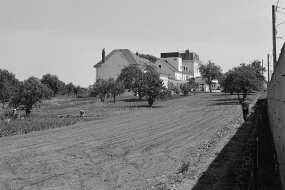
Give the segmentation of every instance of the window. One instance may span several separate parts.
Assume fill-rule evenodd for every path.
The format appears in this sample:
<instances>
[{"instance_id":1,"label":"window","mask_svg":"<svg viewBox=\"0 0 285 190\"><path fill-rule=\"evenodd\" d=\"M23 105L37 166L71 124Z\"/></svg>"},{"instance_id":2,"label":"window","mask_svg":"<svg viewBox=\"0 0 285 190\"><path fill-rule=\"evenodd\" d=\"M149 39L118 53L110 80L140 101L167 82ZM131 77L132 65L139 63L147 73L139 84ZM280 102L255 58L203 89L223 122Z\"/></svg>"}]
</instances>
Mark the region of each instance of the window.
<instances>
[{"instance_id":1,"label":"window","mask_svg":"<svg viewBox=\"0 0 285 190\"><path fill-rule=\"evenodd\" d=\"M180 66L181 69L185 71L185 70L188 71L189 69L189 67L187 66Z\"/></svg>"},{"instance_id":2,"label":"window","mask_svg":"<svg viewBox=\"0 0 285 190\"><path fill-rule=\"evenodd\" d=\"M159 68L161 68L161 65L159 65Z\"/></svg>"}]
</instances>

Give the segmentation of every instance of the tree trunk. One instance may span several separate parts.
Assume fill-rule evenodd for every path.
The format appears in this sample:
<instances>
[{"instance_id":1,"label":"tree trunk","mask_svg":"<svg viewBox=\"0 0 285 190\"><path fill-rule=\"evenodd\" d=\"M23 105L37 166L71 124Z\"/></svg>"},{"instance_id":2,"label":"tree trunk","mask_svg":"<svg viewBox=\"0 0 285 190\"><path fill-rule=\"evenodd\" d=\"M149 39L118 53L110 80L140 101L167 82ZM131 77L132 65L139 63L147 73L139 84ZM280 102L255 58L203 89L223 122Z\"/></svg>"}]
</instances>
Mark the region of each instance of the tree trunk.
<instances>
[{"instance_id":1,"label":"tree trunk","mask_svg":"<svg viewBox=\"0 0 285 190\"><path fill-rule=\"evenodd\" d=\"M3 99L3 110L4 108L5 99L3 97L2 101Z\"/></svg>"},{"instance_id":2,"label":"tree trunk","mask_svg":"<svg viewBox=\"0 0 285 190\"><path fill-rule=\"evenodd\" d=\"M155 100L154 98L148 98L147 100L150 107L152 107L153 104Z\"/></svg>"},{"instance_id":3,"label":"tree trunk","mask_svg":"<svg viewBox=\"0 0 285 190\"><path fill-rule=\"evenodd\" d=\"M114 104L116 100L116 95L113 94L114 100Z\"/></svg>"},{"instance_id":4,"label":"tree trunk","mask_svg":"<svg viewBox=\"0 0 285 190\"><path fill-rule=\"evenodd\" d=\"M245 90L243 94L244 94L243 97L244 97L243 100L245 100L247 96L247 90Z\"/></svg>"},{"instance_id":5,"label":"tree trunk","mask_svg":"<svg viewBox=\"0 0 285 190\"><path fill-rule=\"evenodd\" d=\"M237 91L239 102L240 100L239 91L238 93Z\"/></svg>"},{"instance_id":6,"label":"tree trunk","mask_svg":"<svg viewBox=\"0 0 285 190\"><path fill-rule=\"evenodd\" d=\"M142 99L142 95L141 91L138 91L139 99L140 102Z\"/></svg>"}]
</instances>

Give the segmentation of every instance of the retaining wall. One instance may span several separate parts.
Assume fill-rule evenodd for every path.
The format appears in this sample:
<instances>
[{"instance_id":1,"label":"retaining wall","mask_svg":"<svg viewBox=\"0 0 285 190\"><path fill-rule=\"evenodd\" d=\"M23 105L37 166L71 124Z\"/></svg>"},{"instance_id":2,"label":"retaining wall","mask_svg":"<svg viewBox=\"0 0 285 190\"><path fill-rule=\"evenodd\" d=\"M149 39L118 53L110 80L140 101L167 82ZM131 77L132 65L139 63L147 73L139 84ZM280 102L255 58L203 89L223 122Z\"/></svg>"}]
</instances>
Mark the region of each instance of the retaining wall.
<instances>
[{"instance_id":1,"label":"retaining wall","mask_svg":"<svg viewBox=\"0 0 285 190\"><path fill-rule=\"evenodd\" d=\"M280 174L283 187L283 190L285 190L285 44L284 44L281 51L278 61L274 69L274 72L269 83L267 91L268 112L270 123L272 133L277 154L279 165Z\"/></svg>"}]
</instances>

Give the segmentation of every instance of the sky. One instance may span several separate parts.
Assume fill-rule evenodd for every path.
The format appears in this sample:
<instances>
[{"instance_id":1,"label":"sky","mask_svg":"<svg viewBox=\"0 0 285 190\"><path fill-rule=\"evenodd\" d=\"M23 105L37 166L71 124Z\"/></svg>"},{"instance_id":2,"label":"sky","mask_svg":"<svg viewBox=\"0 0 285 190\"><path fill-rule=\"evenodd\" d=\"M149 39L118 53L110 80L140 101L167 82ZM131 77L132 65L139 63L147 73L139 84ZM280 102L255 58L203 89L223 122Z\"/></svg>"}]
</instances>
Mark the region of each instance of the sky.
<instances>
[{"instance_id":1,"label":"sky","mask_svg":"<svg viewBox=\"0 0 285 190\"><path fill-rule=\"evenodd\" d=\"M17 79L24 80L31 76L40 78L47 73L57 75L59 79L67 83L71 82L76 85L87 87L95 82L95 70L94 65L101 60L101 52L104 47L107 54L116 49L126 49L143 54L149 54L159 57L162 52L182 51L188 49L192 52L196 52L204 63L210 60L221 67L225 72L241 63L249 63L254 60L262 60L267 68L267 54L272 54L272 4L283 8L278 8L276 14L276 25L285 21L285 0L178 0L36 0L0 0L0 68L5 69L15 74ZM279 54L285 39L285 23L277 26L277 54Z\"/></svg>"}]
</instances>

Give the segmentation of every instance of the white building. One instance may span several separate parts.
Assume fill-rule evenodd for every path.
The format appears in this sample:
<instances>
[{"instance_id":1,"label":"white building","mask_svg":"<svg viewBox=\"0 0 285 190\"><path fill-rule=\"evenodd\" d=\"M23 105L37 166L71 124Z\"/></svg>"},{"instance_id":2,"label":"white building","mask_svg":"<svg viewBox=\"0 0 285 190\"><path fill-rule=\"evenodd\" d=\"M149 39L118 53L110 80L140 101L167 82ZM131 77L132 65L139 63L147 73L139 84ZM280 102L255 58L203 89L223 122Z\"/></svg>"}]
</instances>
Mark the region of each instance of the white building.
<instances>
[{"instance_id":1,"label":"white building","mask_svg":"<svg viewBox=\"0 0 285 190\"><path fill-rule=\"evenodd\" d=\"M170 74L170 81L175 80L174 84L175 83L182 83L187 82L188 78L190 77L194 77L195 78L195 82L199 84L199 90L204 91L209 91L209 86L201 76L199 70L199 65L201 62L197 53L186 50L187 51L179 52L175 52L161 53L161 57L155 64L159 66L166 71ZM217 80L213 80L212 83L211 89L215 90L219 88L220 87Z\"/></svg>"},{"instance_id":2,"label":"white building","mask_svg":"<svg viewBox=\"0 0 285 190\"><path fill-rule=\"evenodd\" d=\"M189 70L189 67L185 66L182 65L182 59L179 57L173 57L169 58L162 58L158 59L155 63L156 67L158 67L162 69L169 74L169 80L175 84L175 85L179 83L183 83L187 82L188 79L194 77L193 72L192 74Z\"/></svg>"}]
</instances>

